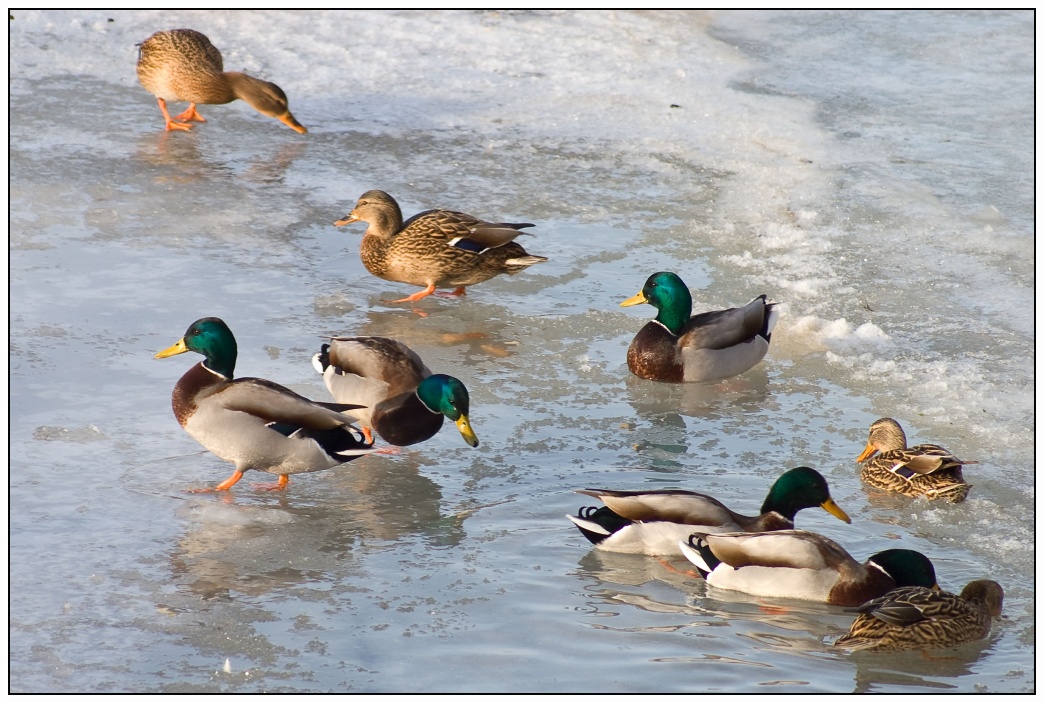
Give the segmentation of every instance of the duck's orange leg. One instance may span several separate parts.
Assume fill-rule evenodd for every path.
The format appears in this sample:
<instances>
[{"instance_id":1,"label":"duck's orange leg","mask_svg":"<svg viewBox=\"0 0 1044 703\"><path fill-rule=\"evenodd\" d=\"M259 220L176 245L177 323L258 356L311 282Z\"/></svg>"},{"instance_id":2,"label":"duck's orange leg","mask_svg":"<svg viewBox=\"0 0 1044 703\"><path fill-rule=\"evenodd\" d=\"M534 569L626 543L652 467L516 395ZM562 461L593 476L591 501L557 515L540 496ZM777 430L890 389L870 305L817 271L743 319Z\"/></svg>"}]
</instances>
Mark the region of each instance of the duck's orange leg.
<instances>
[{"instance_id":1,"label":"duck's orange leg","mask_svg":"<svg viewBox=\"0 0 1044 703\"><path fill-rule=\"evenodd\" d=\"M396 455L401 454L401 450L396 447L383 447L374 451L375 454ZM362 433L366 442L372 445L374 442L374 437L371 428L367 427L359 427Z\"/></svg>"},{"instance_id":2,"label":"duck's orange leg","mask_svg":"<svg viewBox=\"0 0 1044 703\"><path fill-rule=\"evenodd\" d=\"M215 487L211 488L190 489L189 492L194 493L200 493L213 492L227 490L241 479L243 475L243 472L237 469L230 477Z\"/></svg>"},{"instance_id":3,"label":"duck's orange leg","mask_svg":"<svg viewBox=\"0 0 1044 703\"><path fill-rule=\"evenodd\" d=\"M174 117L174 119L179 120L206 122L202 115L200 115L196 109L196 103L190 103L188 108L182 113Z\"/></svg>"},{"instance_id":4,"label":"duck's orange leg","mask_svg":"<svg viewBox=\"0 0 1044 703\"><path fill-rule=\"evenodd\" d=\"M190 130L193 125L173 121L167 109L165 101L161 98L157 98L158 104L165 119L166 125L165 127L166 131L181 130Z\"/></svg>"},{"instance_id":5,"label":"duck's orange leg","mask_svg":"<svg viewBox=\"0 0 1044 703\"><path fill-rule=\"evenodd\" d=\"M383 301L392 303L411 302L427 297L435 292L435 284L430 284L423 290L415 293L405 298L397 300L387 301Z\"/></svg>"},{"instance_id":6,"label":"duck's orange leg","mask_svg":"<svg viewBox=\"0 0 1044 703\"><path fill-rule=\"evenodd\" d=\"M454 291L450 292L443 292L435 294L440 297L451 297L466 296L466 290L465 286L458 286Z\"/></svg>"},{"instance_id":7,"label":"duck's orange leg","mask_svg":"<svg viewBox=\"0 0 1044 703\"><path fill-rule=\"evenodd\" d=\"M274 491L283 490L287 487L289 480L289 476L286 474L280 474L276 483L264 483L254 484L254 488L261 490Z\"/></svg>"},{"instance_id":8,"label":"duck's orange leg","mask_svg":"<svg viewBox=\"0 0 1044 703\"><path fill-rule=\"evenodd\" d=\"M669 571L701 580L704 578L695 570L681 570L673 566L670 562L665 559L658 559L659 563Z\"/></svg>"}]
</instances>

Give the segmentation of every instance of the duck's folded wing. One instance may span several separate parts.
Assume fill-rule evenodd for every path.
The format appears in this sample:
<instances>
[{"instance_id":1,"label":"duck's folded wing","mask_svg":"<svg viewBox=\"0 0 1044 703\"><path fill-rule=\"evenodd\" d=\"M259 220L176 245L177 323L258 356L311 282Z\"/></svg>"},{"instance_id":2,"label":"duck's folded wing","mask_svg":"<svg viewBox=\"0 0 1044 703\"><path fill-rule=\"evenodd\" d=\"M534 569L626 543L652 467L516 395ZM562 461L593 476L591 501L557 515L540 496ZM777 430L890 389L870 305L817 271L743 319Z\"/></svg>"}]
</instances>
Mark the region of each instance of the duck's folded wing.
<instances>
[{"instance_id":1,"label":"duck's folded wing","mask_svg":"<svg viewBox=\"0 0 1044 703\"><path fill-rule=\"evenodd\" d=\"M680 344L685 347L719 350L729 348L750 340L761 332L765 326L766 299L763 294L744 307L703 313L693 316L686 325L680 337Z\"/></svg>"},{"instance_id":2,"label":"duck's folded wing","mask_svg":"<svg viewBox=\"0 0 1044 703\"><path fill-rule=\"evenodd\" d=\"M268 380L248 377L235 380L212 397L228 410L244 412L270 422L294 424L309 429L330 429L350 423L352 419L333 408L350 409L347 404L322 404L314 402L285 387Z\"/></svg>"},{"instance_id":3,"label":"duck's folded wing","mask_svg":"<svg viewBox=\"0 0 1044 703\"><path fill-rule=\"evenodd\" d=\"M891 468L894 472L897 465L905 466L917 474L924 475L930 474L941 469L958 467L967 464L973 464L978 462L960 460L942 446L925 444L906 450L899 450L888 455L890 459L894 453L896 457L896 465Z\"/></svg>"},{"instance_id":4,"label":"duck's folded wing","mask_svg":"<svg viewBox=\"0 0 1044 703\"><path fill-rule=\"evenodd\" d=\"M919 587L908 587L893 590L883 596L872 600L859 607L858 611L872 616L883 622L900 627L906 627L926 619L925 611L933 602L946 594Z\"/></svg>"},{"instance_id":5,"label":"duck's folded wing","mask_svg":"<svg viewBox=\"0 0 1044 703\"><path fill-rule=\"evenodd\" d=\"M450 244L459 248L467 248L472 249L477 246L486 249L502 246L512 241L519 236L521 228L535 226L531 223L491 223L481 221L470 227L470 233L465 236L451 239Z\"/></svg>"},{"instance_id":6,"label":"duck's folded wing","mask_svg":"<svg viewBox=\"0 0 1044 703\"><path fill-rule=\"evenodd\" d=\"M337 399L346 402L361 402L369 404L367 399L382 399L416 388L423 379L431 375L431 371L417 354L404 344L388 337L355 337L351 338L332 338L329 348L329 362L339 375L360 377L360 382L351 381L345 382L356 386L347 385L343 394L335 393L329 373L324 373L328 387ZM348 395L349 391L362 395Z\"/></svg>"},{"instance_id":7,"label":"duck's folded wing","mask_svg":"<svg viewBox=\"0 0 1044 703\"><path fill-rule=\"evenodd\" d=\"M502 246L515 239L520 233L519 229L535 226L531 223L493 223L484 221L464 213L444 210L433 210L420 213L404 223L403 230L416 221L416 227L422 227L431 236L445 239L448 245L457 248L479 253L488 249Z\"/></svg>"},{"instance_id":8,"label":"duck's folded wing","mask_svg":"<svg viewBox=\"0 0 1044 703\"><path fill-rule=\"evenodd\" d=\"M604 489L587 489L576 492L598 498L617 514L631 520L647 522L652 521L665 521L697 526L738 528L730 512L723 504L712 497L694 492L678 490L638 491L619 491Z\"/></svg>"},{"instance_id":9,"label":"duck's folded wing","mask_svg":"<svg viewBox=\"0 0 1044 703\"><path fill-rule=\"evenodd\" d=\"M784 530L765 533L731 533L707 534L705 538L715 556L721 561L735 568L754 565L773 567L802 568L817 570L834 568L842 561L852 558L834 542L817 534L799 530Z\"/></svg>"}]
</instances>

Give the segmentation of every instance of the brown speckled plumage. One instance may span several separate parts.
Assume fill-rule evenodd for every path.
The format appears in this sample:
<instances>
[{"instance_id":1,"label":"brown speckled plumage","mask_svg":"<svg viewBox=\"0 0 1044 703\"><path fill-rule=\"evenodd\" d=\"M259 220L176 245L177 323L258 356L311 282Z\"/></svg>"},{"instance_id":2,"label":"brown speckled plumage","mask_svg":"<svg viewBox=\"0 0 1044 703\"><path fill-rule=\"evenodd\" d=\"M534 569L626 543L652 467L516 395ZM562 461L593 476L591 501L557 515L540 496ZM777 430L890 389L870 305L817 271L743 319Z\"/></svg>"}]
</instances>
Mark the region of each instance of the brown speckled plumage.
<instances>
[{"instance_id":1,"label":"brown speckled plumage","mask_svg":"<svg viewBox=\"0 0 1044 703\"><path fill-rule=\"evenodd\" d=\"M301 133L308 131L290 113L285 93L277 85L237 72L224 72L221 54L202 33L189 29L176 29L155 33L139 45L140 49L137 70L139 82L151 93L155 95L166 120L166 130L190 129L191 125L176 120L205 121L195 108L196 104L225 104L241 98L261 113L279 120ZM189 109L172 119L167 112L165 101L181 101L190 103Z\"/></svg>"},{"instance_id":2,"label":"brown speckled plumage","mask_svg":"<svg viewBox=\"0 0 1044 703\"><path fill-rule=\"evenodd\" d=\"M856 649L887 651L954 647L969 642L985 638L990 632L993 617L1000 616L1003 603L1003 588L993 580L976 580L966 585L960 595L921 587L907 587L895 589L880 597L866 603L859 608L859 614L847 634L836 641L835 646Z\"/></svg>"},{"instance_id":3,"label":"brown speckled plumage","mask_svg":"<svg viewBox=\"0 0 1044 703\"><path fill-rule=\"evenodd\" d=\"M528 223L490 223L463 213L445 210L424 211L403 222L400 207L391 196L381 190L372 190L363 194L350 214L335 223L339 226L359 221L369 223L360 248L361 260L370 273L386 280L425 286L425 290L396 302L415 300L430 294L437 288L455 287L454 295L463 295L467 286L478 284L500 274L514 274L547 258L528 254L523 247L512 240L520 234L519 229L534 226Z\"/></svg>"},{"instance_id":4,"label":"brown speckled plumage","mask_svg":"<svg viewBox=\"0 0 1044 703\"><path fill-rule=\"evenodd\" d=\"M940 499L955 503L965 501L971 486L964 481L961 466L967 464L973 464L978 462L961 460L942 447L934 444L922 444L907 448L905 434L898 422L891 418L880 418L871 425L868 441L863 453L857 458L857 462L862 462L861 477L864 482L874 487L915 497L922 496L930 500Z\"/></svg>"}]
</instances>

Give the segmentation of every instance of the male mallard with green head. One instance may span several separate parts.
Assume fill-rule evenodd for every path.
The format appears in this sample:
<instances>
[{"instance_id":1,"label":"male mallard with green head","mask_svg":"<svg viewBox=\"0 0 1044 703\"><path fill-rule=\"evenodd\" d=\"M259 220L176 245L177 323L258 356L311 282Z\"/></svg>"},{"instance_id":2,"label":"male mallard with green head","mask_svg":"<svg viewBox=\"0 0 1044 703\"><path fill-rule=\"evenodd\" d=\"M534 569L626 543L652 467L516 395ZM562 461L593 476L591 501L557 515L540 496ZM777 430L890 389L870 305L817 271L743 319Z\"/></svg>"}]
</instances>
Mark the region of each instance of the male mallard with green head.
<instances>
[{"instance_id":1,"label":"male mallard with green head","mask_svg":"<svg viewBox=\"0 0 1044 703\"><path fill-rule=\"evenodd\" d=\"M327 387L336 401L362 406L347 412L358 419L367 438L372 440L371 427L384 441L396 446L406 446L425 441L435 435L442 426L444 417L455 423L466 443L473 447L478 446L478 440L468 421L470 401L468 391L462 382L451 376L432 373L416 353L403 343L387 337L334 337L313 358L313 365L323 376Z\"/></svg>"},{"instance_id":2,"label":"male mallard with green head","mask_svg":"<svg viewBox=\"0 0 1044 703\"><path fill-rule=\"evenodd\" d=\"M689 289L675 273L659 272L650 276L640 292L619 304L626 307L646 302L658 310L656 318L644 326L634 338L627 352L627 364L633 374L644 379L669 382L694 382L722 380L745 372L761 361L768 351L771 334L779 315L776 303L766 302L766 295L759 296L744 307L703 313L691 317L692 299Z\"/></svg>"},{"instance_id":3,"label":"male mallard with green head","mask_svg":"<svg viewBox=\"0 0 1044 703\"><path fill-rule=\"evenodd\" d=\"M711 586L758 596L799 599L844 606L857 606L894 588L911 585L937 588L934 566L922 553L906 549L890 549L872 555L865 564L860 564L836 542L816 533L798 530L755 533L695 533L679 543L682 552Z\"/></svg>"},{"instance_id":4,"label":"male mallard with green head","mask_svg":"<svg viewBox=\"0 0 1044 703\"><path fill-rule=\"evenodd\" d=\"M797 467L782 474L772 486L757 516L747 516L735 513L718 500L708 495L684 490L619 491L600 489L579 490L575 492L598 498L606 505L599 508L591 506L581 508L577 516L566 515L596 547L608 551L672 556L680 554L679 540L685 540L692 532L762 532L793 529L795 516L802 509L818 506L849 524L851 519L831 498L827 482L820 473L808 467Z\"/></svg>"},{"instance_id":5,"label":"male mallard with green head","mask_svg":"<svg viewBox=\"0 0 1044 703\"><path fill-rule=\"evenodd\" d=\"M236 340L227 325L219 318L209 317L195 321L180 340L154 357L164 358L190 351L202 354L206 358L186 372L176 384L172 396L173 413L186 432L218 457L235 465L234 474L211 490L227 490L239 480L245 471L252 469L279 475L278 482L262 488L285 489L291 474L310 472L331 468L371 452L372 443L365 442L344 411L355 409L355 405L314 402L272 381L256 378L233 378L237 354Z\"/></svg>"}]
</instances>

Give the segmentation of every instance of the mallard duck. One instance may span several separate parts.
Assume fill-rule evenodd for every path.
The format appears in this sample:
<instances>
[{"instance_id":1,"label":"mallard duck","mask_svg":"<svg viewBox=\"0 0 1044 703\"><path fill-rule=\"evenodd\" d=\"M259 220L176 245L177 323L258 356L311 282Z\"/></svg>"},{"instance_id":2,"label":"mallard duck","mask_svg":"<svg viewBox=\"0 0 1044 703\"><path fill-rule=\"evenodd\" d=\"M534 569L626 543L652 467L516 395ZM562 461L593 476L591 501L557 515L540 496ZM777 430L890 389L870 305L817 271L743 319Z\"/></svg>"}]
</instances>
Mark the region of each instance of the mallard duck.
<instances>
[{"instance_id":1,"label":"mallard duck","mask_svg":"<svg viewBox=\"0 0 1044 703\"><path fill-rule=\"evenodd\" d=\"M609 551L653 555L680 555L678 543L695 531L710 532L762 532L794 528L795 513L803 509L819 506L849 524L851 519L831 498L827 482L819 472L808 467L797 467L782 474L772 486L761 508L761 514L751 517L737 514L711 496L684 490L621 491L600 489L589 489L575 491L601 500L606 506L600 507L587 506L580 509L577 516L566 515L597 548Z\"/></svg>"},{"instance_id":2,"label":"mallard duck","mask_svg":"<svg viewBox=\"0 0 1044 703\"><path fill-rule=\"evenodd\" d=\"M469 423L469 394L463 383L452 376L432 373L415 352L399 341L384 337L334 337L313 358L313 365L323 376L327 387L336 401L361 406L348 412L360 421L365 436L372 441L371 427L384 441L397 446L407 446L427 440L440 430L444 416L454 422L468 445L478 447L478 440Z\"/></svg>"},{"instance_id":3,"label":"mallard duck","mask_svg":"<svg viewBox=\"0 0 1044 703\"><path fill-rule=\"evenodd\" d=\"M1000 617L1003 601L1003 589L997 582L990 580L977 580L968 583L959 595L920 587L908 587L895 589L862 605L848 633L835 642L835 646L853 649L896 650L947 648L984 638L989 634L993 617Z\"/></svg>"},{"instance_id":4,"label":"mallard duck","mask_svg":"<svg viewBox=\"0 0 1044 703\"><path fill-rule=\"evenodd\" d=\"M370 273L386 280L425 286L424 290L393 302L411 302L432 294L438 288L455 286L455 291L444 295L465 296L467 286L483 282L500 274L515 274L534 264L546 261L546 257L530 255L514 240L521 229L534 226L529 223L490 223L460 212L436 209L418 213L404 223L399 205L388 193L371 189L362 195L351 212L333 224L341 226L361 221L369 224L360 247L361 260Z\"/></svg>"},{"instance_id":5,"label":"mallard duck","mask_svg":"<svg viewBox=\"0 0 1044 703\"><path fill-rule=\"evenodd\" d=\"M922 444L907 448L905 433L897 421L891 418L880 418L871 425L865 450L855 460L862 463L861 476L863 481L872 486L910 496L923 496L929 500L943 499L955 503L965 500L971 487L963 480L962 465L979 463L959 459L943 447L932 444Z\"/></svg>"},{"instance_id":6,"label":"mallard duck","mask_svg":"<svg viewBox=\"0 0 1044 703\"><path fill-rule=\"evenodd\" d=\"M140 44L137 71L138 80L146 90L155 95L166 122L166 130L190 130L192 125L177 120L207 121L196 111L196 104L225 104L240 98L263 114L277 119L301 134L308 131L289 112L287 96L277 85L237 72L224 72L221 52L201 33L188 28L156 32ZM166 105L167 100L189 102L188 109L174 118L170 117Z\"/></svg>"},{"instance_id":7,"label":"mallard duck","mask_svg":"<svg viewBox=\"0 0 1044 703\"><path fill-rule=\"evenodd\" d=\"M928 558L916 551L905 549L889 549L873 555L861 565L837 543L816 533L798 530L784 530L755 534L737 532L713 534L695 533L679 542L682 552L696 567L707 583L719 588L761 596L799 599L846 606L856 606L900 586L937 587L934 566Z\"/></svg>"},{"instance_id":8,"label":"mallard duck","mask_svg":"<svg viewBox=\"0 0 1044 703\"><path fill-rule=\"evenodd\" d=\"M154 358L164 358L190 351L201 354L206 358L182 376L173 390L172 403L174 414L186 432L212 453L236 466L233 475L211 490L227 490L238 481L246 470L253 469L279 475L278 483L263 488L285 489L291 474L324 470L352 460L373 450L342 411L357 409L354 405L314 402L272 381L255 378L232 379L238 352L236 340L225 322L215 316L195 320L180 341L156 354Z\"/></svg>"},{"instance_id":9,"label":"mallard duck","mask_svg":"<svg viewBox=\"0 0 1044 703\"><path fill-rule=\"evenodd\" d=\"M628 350L627 363L632 373L640 378L669 382L701 382L722 380L745 372L761 361L768 351L771 333L779 317L776 303L766 302L766 295L760 295L744 307L703 313L691 317L692 299L689 289L675 273L659 272L650 276L640 292L619 304L626 307L646 302L656 308L658 313L655 319L644 326L634 338Z\"/></svg>"}]
</instances>

